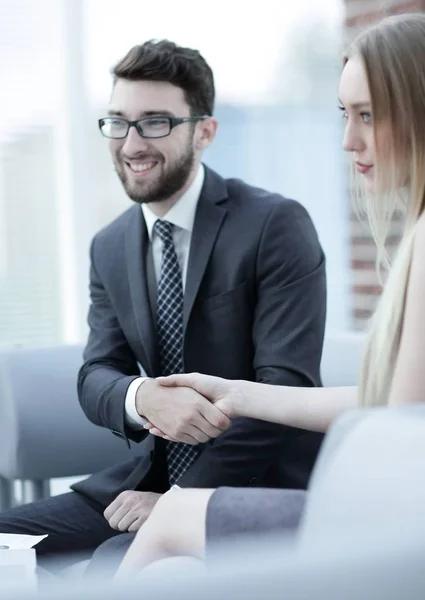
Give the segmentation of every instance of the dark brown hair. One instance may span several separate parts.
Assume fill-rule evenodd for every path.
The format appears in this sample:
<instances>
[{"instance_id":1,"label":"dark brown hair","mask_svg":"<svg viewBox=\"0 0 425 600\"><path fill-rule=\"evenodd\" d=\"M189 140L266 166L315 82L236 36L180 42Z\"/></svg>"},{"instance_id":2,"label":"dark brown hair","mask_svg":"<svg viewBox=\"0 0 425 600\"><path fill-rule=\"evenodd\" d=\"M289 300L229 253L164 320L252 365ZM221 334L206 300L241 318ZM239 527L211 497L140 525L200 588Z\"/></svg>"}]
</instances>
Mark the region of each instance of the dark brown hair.
<instances>
[{"instance_id":1,"label":"dark brown hair","mask_svg":"<svg viewBox=\"0 0 425 600\"><path fill-rule=\"evenodd\" d=\"M149 40L143 44L132 47L129 51L116 65L111 71L115 82L118 78L134 81L142 80L168 82L182 89L191 112L192 116L213 115L215 94L213 72L199 52L193 49L182 47L168 40Z\"/></svg>"}]
</instances>

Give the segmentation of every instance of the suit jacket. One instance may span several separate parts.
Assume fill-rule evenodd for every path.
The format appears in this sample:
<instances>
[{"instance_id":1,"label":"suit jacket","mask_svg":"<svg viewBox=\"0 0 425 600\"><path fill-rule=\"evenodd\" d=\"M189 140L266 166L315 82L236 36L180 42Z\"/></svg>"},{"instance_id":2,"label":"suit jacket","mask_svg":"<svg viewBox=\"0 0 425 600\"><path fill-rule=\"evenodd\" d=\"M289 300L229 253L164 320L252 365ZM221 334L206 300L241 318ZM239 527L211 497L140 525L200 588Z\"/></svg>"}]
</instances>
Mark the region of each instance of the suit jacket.
<instances>
[{"instance_id":1,"label":"suit jacket","mask_svg":"<svg viewBox=\"0 0 425 600\"><path fill-rule=\"evenodd\" d=\"M324 331L326 307L325 259L310 217L300 203L251 186L237 179L225 180L206 167L206 175L196 213L189 257L184 302L184 366L186 372L200 372L232 379L241 379L292 386L320 386L319 371ZM129 440L143 444L142 456L121 465L107 469L74 486L75 490L106 507L125 488L164 492L168 486L164 454L165 442L143 431L133 431L125 425L125 397L128 386L139 375L139 363L152 378L160 375L155 329L148 283L152 276L152 265L148 259L149 241L140 205L134 205L95 236L91 248L89 337L78 379L79 400L86 415L93 423L109 429L129 444ZM248 418L236 418L229 430L203 447L201 455L178 482L183 487L249 486L305 488L323 435Z\"/></svg>"}]
</instances>

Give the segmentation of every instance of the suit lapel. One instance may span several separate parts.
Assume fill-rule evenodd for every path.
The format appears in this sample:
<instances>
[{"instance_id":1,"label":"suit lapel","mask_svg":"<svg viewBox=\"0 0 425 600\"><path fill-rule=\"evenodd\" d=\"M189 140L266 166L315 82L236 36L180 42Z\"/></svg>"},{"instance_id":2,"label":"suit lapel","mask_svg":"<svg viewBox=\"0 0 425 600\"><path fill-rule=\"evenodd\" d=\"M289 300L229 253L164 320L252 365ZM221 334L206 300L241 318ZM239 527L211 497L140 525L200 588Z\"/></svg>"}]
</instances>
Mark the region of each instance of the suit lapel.
<instances>
[{"instance_id":1,"label":"suit lapel","mask_svg":"<svg viewBox=\"0 0 425 600\"><path fill-rule=\"evenodd\" d=\"M204 185L201 194L196 212L189 256L184 299L184 329L187 324L203 277L220 228L227 213L227 209L219 204L228 197L226 186L224 180L212 171L206 168Z\"/></svg>"},{"instance_id":2,"label":"suit lapel","mask_svg":"<svg viewBox=\"0 0 425 600\"><path fill-rule=\"evenodd\" d=\"M149 297L147 281L148 277L147 268L147 260L149 241L148 235L142 213L138 205L133 208L134 212L130 221L126 237L126 258L129 284L135 319L141 342L141 348L145 358L142 365L149 376L154 376L158 371L158 363L155 331Z\"/></svg>"}]
</instances>

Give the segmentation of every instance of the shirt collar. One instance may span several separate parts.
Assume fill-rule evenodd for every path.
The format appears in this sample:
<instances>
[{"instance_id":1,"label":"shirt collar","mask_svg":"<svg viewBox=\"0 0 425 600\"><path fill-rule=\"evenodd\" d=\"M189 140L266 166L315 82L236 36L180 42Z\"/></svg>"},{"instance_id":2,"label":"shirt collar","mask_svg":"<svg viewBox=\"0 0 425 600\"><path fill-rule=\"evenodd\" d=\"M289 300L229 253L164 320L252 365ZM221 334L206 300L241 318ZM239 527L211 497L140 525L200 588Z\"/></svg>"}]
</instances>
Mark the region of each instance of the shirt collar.
<instances>
[{"instance_id":1,"label":"shirt collar","mask_svg":"<svg viewBox=\"0 0 425 600\"><path fill-rule=\"evenodd\" d=\"M201 163L194 180L191 185L170 209L163 218L174 225L189 232L192 232L195 218L196 209L203 185L205 176L205 169ZM144 203L141 206L147 229L150 241L152 237L154 224L158 220L158 216L152 211L148 204Z\"/></svg>"}]
</instances>

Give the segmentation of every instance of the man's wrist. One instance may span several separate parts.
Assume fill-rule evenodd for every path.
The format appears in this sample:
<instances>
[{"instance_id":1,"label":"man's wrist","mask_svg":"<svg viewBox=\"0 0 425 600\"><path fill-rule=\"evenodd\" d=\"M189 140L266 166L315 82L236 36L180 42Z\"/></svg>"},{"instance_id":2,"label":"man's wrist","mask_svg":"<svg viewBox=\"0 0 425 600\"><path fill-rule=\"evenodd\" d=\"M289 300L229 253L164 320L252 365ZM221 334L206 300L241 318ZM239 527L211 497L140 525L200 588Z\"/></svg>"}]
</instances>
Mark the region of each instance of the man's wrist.
<instances>
[{"instance_id":1,"label":"man's wrist","mask_svg":"<svg viewBox=\"0 0 425 600\"><path fill-rule=\"evenodd\" d=\"M138 414L143 418L148 418L149 406L149 400L153 391L157 388L159 384L152 378L146 378L142 384L139 387L136 393L136 409Z\"/></svg>"},{"instance_id":2,"label":"man's wrist","mask_svg":"<svg viewBox=\"0 0 425 600\"><path fill-rule=\"evenodd\" d=\"M143 384L146 379L145 377L140 377L133 380L127 390L125 400L125 422L126 426L132 429L138 430L143 428L147 421L145 418L141 417L137 411L136 406L136 394L139 387Z\"/></svg>"}]
</instances>

